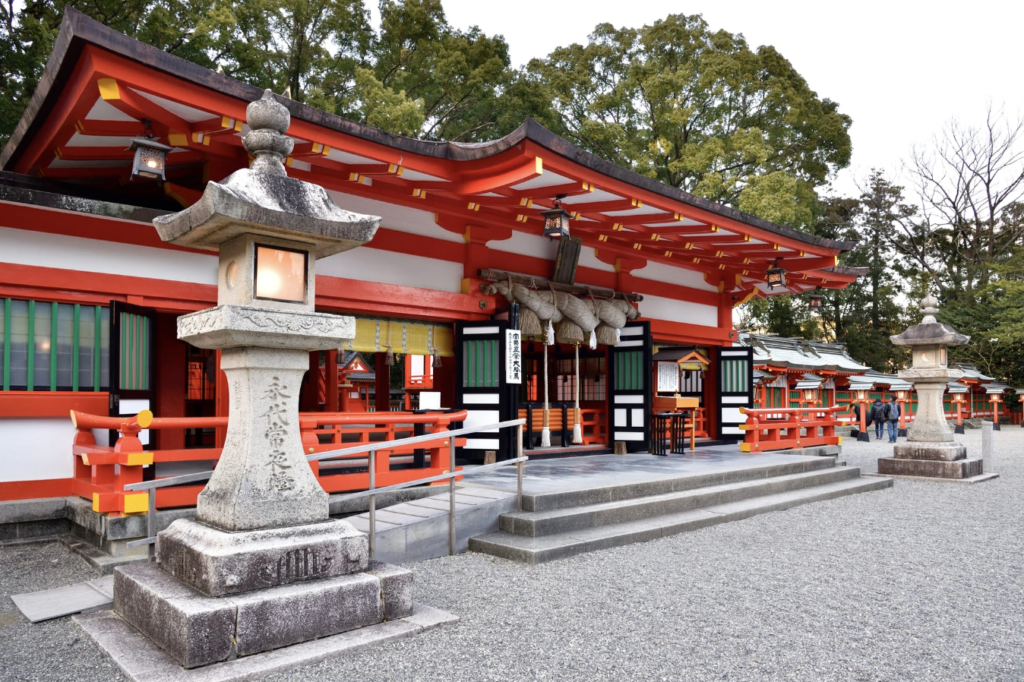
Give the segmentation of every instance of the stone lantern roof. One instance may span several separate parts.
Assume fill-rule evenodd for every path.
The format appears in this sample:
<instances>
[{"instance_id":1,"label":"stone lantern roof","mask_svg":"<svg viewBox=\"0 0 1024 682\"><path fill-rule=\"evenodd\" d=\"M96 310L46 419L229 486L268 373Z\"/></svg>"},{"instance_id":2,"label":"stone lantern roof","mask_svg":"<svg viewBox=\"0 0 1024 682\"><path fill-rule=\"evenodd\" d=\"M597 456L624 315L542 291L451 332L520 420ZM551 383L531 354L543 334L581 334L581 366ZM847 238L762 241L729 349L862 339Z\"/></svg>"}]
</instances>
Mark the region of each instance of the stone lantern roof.
<instances>
[{"instance_id":1,"label":"stone lantern roof","mask_svg":"<svg viewBox=\"0 0 1024 682\"><path fill-rule=\"evenodd\" d=\"M287 176L282 160L293 150L293 140L285 135L290 123L290 113L267 89L262 97L247 106L247 121L252 129L242 141L254 158L251 168L237 170L221 183L209 182L201 199L189 208L174 214L158 217L153 221L162 240L181 246L216 251L223 244L243 234L254 234L302 242L311 246L310 253L317 259L355 248L373 239L381 219L376 216L362 215L345 210L336 205L323 187Z\"/></svg>"},{"instance_id":2,"label":"stone lantern roof","mask_svg":"<svg viewBox=\"0 0 1024 682\"><path fill-rule=\"evenodd\" d=\"M938 301L934 296L928 295L921 302L921 309L924 316L921 323L911 326L901 334L891 336L890 339L893 344L899 346L922 346L926 345L955 346L964 345L970 341L970 336L959 334L951 326L936 322L935 315L938 311Z\"/></svg>"}]
</instances>

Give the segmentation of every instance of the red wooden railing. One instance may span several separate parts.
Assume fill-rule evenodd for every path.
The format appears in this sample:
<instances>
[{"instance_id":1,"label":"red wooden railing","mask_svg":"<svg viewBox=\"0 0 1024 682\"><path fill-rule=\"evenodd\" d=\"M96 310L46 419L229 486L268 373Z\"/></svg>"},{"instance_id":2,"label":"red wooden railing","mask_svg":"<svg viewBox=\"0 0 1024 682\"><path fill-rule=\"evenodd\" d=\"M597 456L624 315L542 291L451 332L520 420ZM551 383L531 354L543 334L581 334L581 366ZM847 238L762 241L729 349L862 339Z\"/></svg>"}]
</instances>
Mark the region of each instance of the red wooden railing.
<instances>
[{"instance_id":1,"label":"red wooden railing","mask_svg":"<svg viewBox=\"0 0 1024 682\"><path fill-rule=\"evenodd\" d=\"M754 453L775 450L841 444L842 438L835 434L835 427L841 424L835 418L836 412L846 409L844 405L827 408L780 408L754 409L740 408L741 413L747 415L747 422L739 427L745 431L745 440L741 445L741 451Z\"/></svg>"},{"instance_id":2,"label":"red wooden railing","mask_svg":"<svg viewBox=\"0 0 1024 682\"><path fill-rule=\"evenodd\" d=\"M139 436L142 430L225 428L228 417L182 418L154 418L148 410L128 418L97 416L72 410L71 418L76 429L72 449L75 459L73 494L92 501L94 511L115 515L144 513L148 505L148 493L126 492L123 486L143 481L145 466L159 463L220 460L221 448L145 450ZM389 485L441 474L451 469L446 434L451 423L464 421L467 412L416 415L407 413L301 413L299 420L304 454L323 452L351 444L393 440L411 433L421 423L425 434L438 433L438 438L422 447L423 467L407 468L416 452L410 447L379 450L374 453L377 485ZM367 454L361 454L309 463L325 492L365 490L368 486ZM193 506L205 484L161 488L156 491L157 508ZM117 430L120 437L113 446L97 445L92 429ZM465 444L456 438L456 446Z\"/></svg>"}]
</instances>

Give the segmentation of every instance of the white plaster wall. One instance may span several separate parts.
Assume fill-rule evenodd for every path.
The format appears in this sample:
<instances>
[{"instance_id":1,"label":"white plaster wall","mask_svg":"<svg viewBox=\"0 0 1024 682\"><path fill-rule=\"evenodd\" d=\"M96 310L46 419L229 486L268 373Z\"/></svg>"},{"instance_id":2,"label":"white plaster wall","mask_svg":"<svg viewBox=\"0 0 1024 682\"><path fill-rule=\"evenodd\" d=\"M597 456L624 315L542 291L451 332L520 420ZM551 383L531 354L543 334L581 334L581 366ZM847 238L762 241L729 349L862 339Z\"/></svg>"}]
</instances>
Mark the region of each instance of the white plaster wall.
<instances>
[{"instance_id":1,"label":"white plaster wall","mask_svg":"<svg viewBox=\"0 0 1024 682\"><path fill-rule=\"evenodd\" d=\"M707 283L700 272L655 262L650 262L643 268L633 271L629 274L646 279L689 287L702 290L717 292L717 288Z\"/></svg>"},{"instance_id":2,"label":"white plaster wall","mask_svg":"<svg viewBox=\"0 0 1024 682\"><path fill-rule=\"evenodd\" d=\"M72 446L75 430L69 417L57 418L32 418L0 419L0 482L40 480L70 478L74 473Z\"/></svg>"},{"instance_id":3,"label":"white plaster wall","mask_svg":"<svg viewBox=\"0 0 1024 682\"><path fill-rule=\"evenodd\" d=\"M615 272L614 266L610 264L601 261L597 258L596 251L593 247L583 246L580 255L578 265L606 272Z\"/></svg>"},{"instance_id":4,"label":"white plaster wall","mask_svg":"<svg viewBox=\"0 0 1024 682\"><path fill-rule=\"evenodd\" d=\"M718 319L718 312L717 307L645 294L639 305L639 309L643 318L685 323L713 327L717 327Z\"/></svg>"},{"instance_id":5,"label":"white plaster wall","mask_svg":"<svg viewBox=\"0 0 1024 682\"><path fill-rule=\"evenodd\" d=\"M456 293L461 292L462 264L419 256L396 253L366 246L340 253L316 262L316 274L357 280L423 288Z\"/></svg>"},{"instance_id":6,"label":"white plaster wall","mask_svg":"<svg viewBox=\"0 0 1024 682\"><path fill-rule=\"evenodd\" d=\"M0 262L109 274L205 284L217 284L217 254L208 255L128 244L0 227ZM54 212L54 220L61 220L60 212ZM140 230L156 228L140 226Z\"/></svg>"},{"instance_id":7,"label":"white plaster wall","mask_svg":"<svg viewBox=\"0 0 1024 682\"><path fill-rule=\"evenodd\" d=\"M445 229L436 224L433 211L421 210L339 192L328 189L328 194L340 207L353 212L383 217L381 226L390 229L439 239L463 244L463 236Z\"/></svg>"},{"instance_id":8,"label":"white plaster wall","mask_svg":"<svg viewBox=\"0 0 1024 682\"><path fill-rule=\"evenodd\" d=\"M558 242L542 236L528 234L523 232L513 231L511 238L504 240L488 242L487 247L492 250L506 252L541 258L552 261L557 258Z\"/></svg>"}]
</instances>

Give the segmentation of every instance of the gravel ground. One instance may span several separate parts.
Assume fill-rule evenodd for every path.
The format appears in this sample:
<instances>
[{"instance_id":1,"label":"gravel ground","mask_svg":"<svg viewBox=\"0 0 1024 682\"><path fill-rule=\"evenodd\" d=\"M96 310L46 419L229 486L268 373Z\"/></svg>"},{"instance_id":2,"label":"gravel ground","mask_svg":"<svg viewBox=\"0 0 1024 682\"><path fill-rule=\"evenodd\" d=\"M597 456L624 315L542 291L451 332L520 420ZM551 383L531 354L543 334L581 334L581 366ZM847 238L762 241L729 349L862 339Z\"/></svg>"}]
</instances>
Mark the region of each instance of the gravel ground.
<instances>
[{"instance_id":1,"label":"gravel ground","mask_svg":"<svg viewBox=\"0 0 1024 682\"><path fill-rule=\"evenodd\" d=\"M442 680L446 682L476 680L1019 680L1024 679L1024 472L1024 429L1008 427L996 436L995 468L1001 478L978 485L897 481L894 488L801 507L660 540L531 567L473 554L416 564L417 599L459 615L462 623L369 651L268 678L274 682L320 680ZM30 627L4 598L0 606L0 680L119 680L112 667L69 619ZM84 565L55 546L0 550L0 591L6 594L64 584L90 577ZM865 444L847 440L843 452L849 464L874 472L876 458L892 450L884 441ZM961 436L973 456L980 455L980 430Z\"/></svg>"}]
</instances>

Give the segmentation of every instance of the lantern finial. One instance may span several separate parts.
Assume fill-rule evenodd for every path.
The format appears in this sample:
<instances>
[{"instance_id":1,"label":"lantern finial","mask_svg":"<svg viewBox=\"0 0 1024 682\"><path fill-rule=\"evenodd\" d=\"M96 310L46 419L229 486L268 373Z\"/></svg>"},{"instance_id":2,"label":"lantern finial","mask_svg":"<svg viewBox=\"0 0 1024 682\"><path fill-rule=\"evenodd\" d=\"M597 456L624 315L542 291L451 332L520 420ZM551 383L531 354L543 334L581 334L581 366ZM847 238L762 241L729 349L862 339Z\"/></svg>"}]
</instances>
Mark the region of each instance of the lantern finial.
<instances>
[{"instance_id":1,"label":"lantern finial","mask_svg":"<svg viewBox=\"0 0 1024 682\"><path fill-rule=\"evenodd\" d=\"M251 129L243 139L243 146L255 157L250 170L280 176L287 176L282 160L292 152L294 144L292 139L284 135L290 125L290 114L287 108L275 99L271 90L266 89L261 99L251 102L246 109L247 122Z\"/></svg>"}]
</instances>

